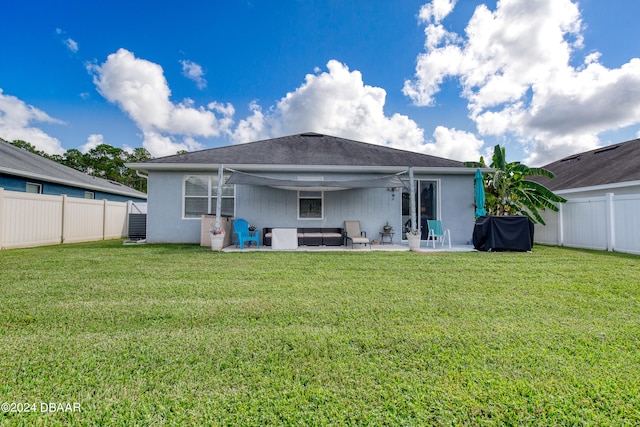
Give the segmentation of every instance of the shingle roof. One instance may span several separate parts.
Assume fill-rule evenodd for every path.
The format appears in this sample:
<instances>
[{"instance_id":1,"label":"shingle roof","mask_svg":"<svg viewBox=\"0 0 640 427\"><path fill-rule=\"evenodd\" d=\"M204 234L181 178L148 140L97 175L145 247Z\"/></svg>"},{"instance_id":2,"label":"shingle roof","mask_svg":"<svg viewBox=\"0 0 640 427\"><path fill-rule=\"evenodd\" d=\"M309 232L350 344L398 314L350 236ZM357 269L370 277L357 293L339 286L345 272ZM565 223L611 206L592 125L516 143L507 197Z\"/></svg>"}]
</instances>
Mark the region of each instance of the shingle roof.
<instances>
[{"instance_id":1,"label":"shingle roof","mask_svg":"<svg viewBox=\"0 0 640 427\"><path fill-rule=\"evenodd\" d=\"M549 164L543 167L551 171L557 176L553 179L536 177L536 180L554 191L558 190L587 187L640 180L640 138L622 143L603 147L593 150L573 155Z\"/></svg>"},{"instance_id":2,"label":"shingle roof","mask_svg":"<svg viewBox=\"0 0 640 427\"><path fill-rule=\"evenodd\" d=\"M0 139L0 173L47 181L76 187L137 198L147 198L146 194L119 183L91 176L15 146Z\"/></svg>"},{"instance_id":3,"label":"shingle roof","mask_svg":"<svg viewBox=\"0 0 640 427\"><path fill-rule=\"evenodd\" d=\"M219 164L254 165L310 165L343 166L403 166L445 168L449 167L460 168L464 167L463 163L456 161L428 155L330 136L313 133L299 134L254 142L221 147L154 159L132 165L136 169L144 169L144 164L200 164L215 165Z\"/></svg>"}]
</instances>

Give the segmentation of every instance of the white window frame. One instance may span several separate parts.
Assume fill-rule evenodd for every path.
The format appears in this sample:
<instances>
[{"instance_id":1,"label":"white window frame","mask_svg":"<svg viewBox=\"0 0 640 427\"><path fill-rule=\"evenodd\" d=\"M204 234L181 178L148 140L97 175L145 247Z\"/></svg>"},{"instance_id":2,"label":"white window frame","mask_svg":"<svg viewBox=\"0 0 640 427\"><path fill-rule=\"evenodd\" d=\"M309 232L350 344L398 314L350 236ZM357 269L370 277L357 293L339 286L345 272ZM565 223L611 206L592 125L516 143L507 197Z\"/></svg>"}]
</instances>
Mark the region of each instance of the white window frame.
<instances>
[{"instance_id":1,"label":"white window frame","mask_svg":"<svg viewBox=\"0 0 640 427\"><path fill-rule=\"evenodd\" d=\"M28 182L27 181L25 187L25 191L26 193L37 194L42 194L43 189L42 184L38 183ZM37 191L29 191L29 187L36 190Z\"/></svg>"},{"instance_id":2,"label":"white window frame","mask_svg":"<svg viewBox=\"0 0 640 427\"><path fill-rule=\"evenodd\" d=\"M325 208L324 195L325 192L321 190L298 190L297 193L296 206L297 204L297 219L302 221L313 220L324 220L324 212ZM300 205L301 199L309 199L320 200L320 217L318 218L301 217L300 212ZM323 181L325 177L318 177L298 176L297 179L299 181ZM305 193L306 192L315 192L319 193L319 196L305 196L301 197L301 193Z\"/></svg>"},{"instance_id":3,"label":"white window frame","mask_svg":"<svg viewBox=\"0 0 640 427\"><path fill-rule=\"evenodd\" d=\"M95 192L89 191L85 191L84 196L85 199L95 199Z\"/></svg>"},{"instance_id":4,"label":"white window frame","mask_svg":"<svg viewBox=\"0 0 640 427\"><path fill-rule=\"evenodd\" d=\"M299 190L297 196L297 220L324 220L324 191L316 190ZM301 216L300 211L300 206L301 200L320 200L320 217L305 217ZM309 195L302 196L301 193L319 193L318 197L314 196L307 196Z\"/></svg>"},{"instance_id":5,"label":"white window frame","mask_svg":"<svg viewBox=\"0 0 640 427\"><path fill-rule=\"evenodd\" d=\"M214 175L188 174L190 175L184 175L183 179L182 204L182 219L187 220L199 220L202 215L208 215L215 214L216 205L215 204L216 197L214 193L217 189L217 175L213 176ZM186 191L187 182L190 177L194 177L206 180L207 188L207 192L206 196L187 196ZM194 216L187 216L186 209L186 200L188 197L199 198L207 198L207 203L206 212L199 213ZM231 185L228 187L233 188L233 196L222 196L223 199L233 199L233 211L232 215L235 216L236 204L236 185ZM223 181L226 180L229 176L223 176Z\"/></svg>"}]
</instances>

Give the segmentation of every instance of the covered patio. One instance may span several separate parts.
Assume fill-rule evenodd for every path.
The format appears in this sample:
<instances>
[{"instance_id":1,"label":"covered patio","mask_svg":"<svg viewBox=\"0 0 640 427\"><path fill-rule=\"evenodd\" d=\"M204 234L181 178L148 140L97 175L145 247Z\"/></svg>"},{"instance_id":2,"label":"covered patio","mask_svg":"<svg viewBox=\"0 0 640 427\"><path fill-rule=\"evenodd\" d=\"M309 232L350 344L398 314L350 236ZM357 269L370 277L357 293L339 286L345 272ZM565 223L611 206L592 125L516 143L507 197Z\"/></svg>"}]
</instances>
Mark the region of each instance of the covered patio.
<instances>
[{"instance_id":1,"label":"covered patio","mask_svg":"<svg viewBox=\"0 0 640 427\"><path fill-rule=\"evenodd\" d=\"M369 247L355 245L354 249L349 246L298 246L297 249L287 250L283 252L362 252L379 251L396 252L409 251L409 244L374 244ZM462 252L471 252L477 250L471 245L453 245L450 249L447 245L441 246L438 242L435 248L423 241L418 252L423 253ZM242 250L234 245L222 248L222 252L280 252L268 246L262 246L258 249L254 244L250 247L246 247Z\"/></svg>"}]
</instances>

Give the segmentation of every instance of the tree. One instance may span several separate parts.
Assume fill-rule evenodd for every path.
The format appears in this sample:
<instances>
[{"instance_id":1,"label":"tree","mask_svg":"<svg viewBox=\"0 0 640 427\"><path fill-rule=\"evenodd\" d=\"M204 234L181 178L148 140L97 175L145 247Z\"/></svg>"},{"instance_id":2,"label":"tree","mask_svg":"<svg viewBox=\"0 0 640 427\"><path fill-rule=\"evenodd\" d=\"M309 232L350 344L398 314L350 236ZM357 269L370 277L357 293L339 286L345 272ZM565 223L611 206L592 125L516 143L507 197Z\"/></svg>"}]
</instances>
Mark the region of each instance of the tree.
<instances>
[{"instance_id":1,"label":"tree","mask_svg":"<svg viewBox=\"0 0 640 427\"><path fill-rule=\"evenodd\" d=\"M136 171L132 169L126 168L123 177L123 183L142 192L147 192L147 180L138 175ZM128 156L126 162L131 163L146 161L152 159L152 157L146 148L139 147L134 149L132 153L128 153Z\"/></svg>"},{"instance_id":2,"label":"tree","mask_svg":"<svg viewBox=\"0 0 640 427\"><path fill-rule=\"evenodd\" d=\"M87 173L89 168L87 163L87 159L83 153L76 149L68 149L62 157L62 160L58 162L64 165L85 173Z\"/></svg>"},{"instance_id":3,"label":"tree","mask_svg":"<svg viewBox=\"0 0 640 427\"><path fill-rule=\"evenodd\" d=\"M39 150L33 145L28 142L21 140L14 140L10 143L13 145L24 150L32 153L37 154L43 157L49 158L49 156L43 151Z\"/></svg>"},{"instance_id":4,"label":"tree","mask_svg":"<svg viewBox=\"0 0 640 427\"><path fill-rule=\"evenodd\" d=\"M101 144L88 151L85 155L88 161L89 170L92 175L118 182L123 175L125 168L124 164L127 158L127 153L123 150L107 144Z\"/></svg>"},{"instance_id":5,"label":"tree","mask_svg":"<svg viewBox=\"0 0 640 427\"><path fill-rule=\"evenodd\" d=\"M488 214L500 216L511 215L525 215L535 223L546 224L540 214L540 210L549 209L553 211L558 211L557 203L565 203L565 199L555 194L542 184L526 179L531 176L541 176L551 178L555 176L551 171L543 168L531 168L519 162L506 162L505 147L496 144L490 167L495 171L484 175L484 181L486 200L486 209ZM479 162L466 162L465 165L471 167L487 167L485 160L482 156Z\"/></svg>"}]
</instances>

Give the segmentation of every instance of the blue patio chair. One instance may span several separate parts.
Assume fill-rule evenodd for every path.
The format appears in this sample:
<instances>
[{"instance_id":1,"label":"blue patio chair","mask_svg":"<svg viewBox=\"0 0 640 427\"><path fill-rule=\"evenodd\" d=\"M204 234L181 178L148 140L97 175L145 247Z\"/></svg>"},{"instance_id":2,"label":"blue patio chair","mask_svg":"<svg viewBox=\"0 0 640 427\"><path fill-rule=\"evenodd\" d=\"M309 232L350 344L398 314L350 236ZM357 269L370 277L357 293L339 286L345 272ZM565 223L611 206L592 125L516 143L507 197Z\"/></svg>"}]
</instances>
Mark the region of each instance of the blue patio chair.
<instances>
[{"instance_id":1,"label":"blue patio chair","mask_svg":"<svg viewBox=\"0 0 640 427\"><path fill-rule=\"evenodd\" d=\"M251 242L255 242L258 248L260 247L259 231L256 230L254 231L249 230L249 223L245 219L239 218L233 222L234 233L237 237L236 247L240 246L241 250L243 249L246 241L250 247L251 246Z\"/></svg>"},{"instance_id":2,"label":"blue patio chair","mask_svg":"<svg viewBox=\"0 0 640 427\"><path fill-rule=\"evenodd\" d=\"M444 246L444 242L448 237L449 243L449 248L451 248L451 244L450 229L443 229L442 224L440 220L427 220L427 223L429 230L427 238L432 240L434 249L435 247L436 240L442 240L442 246Z\"/></svg>"}]
</instances>

